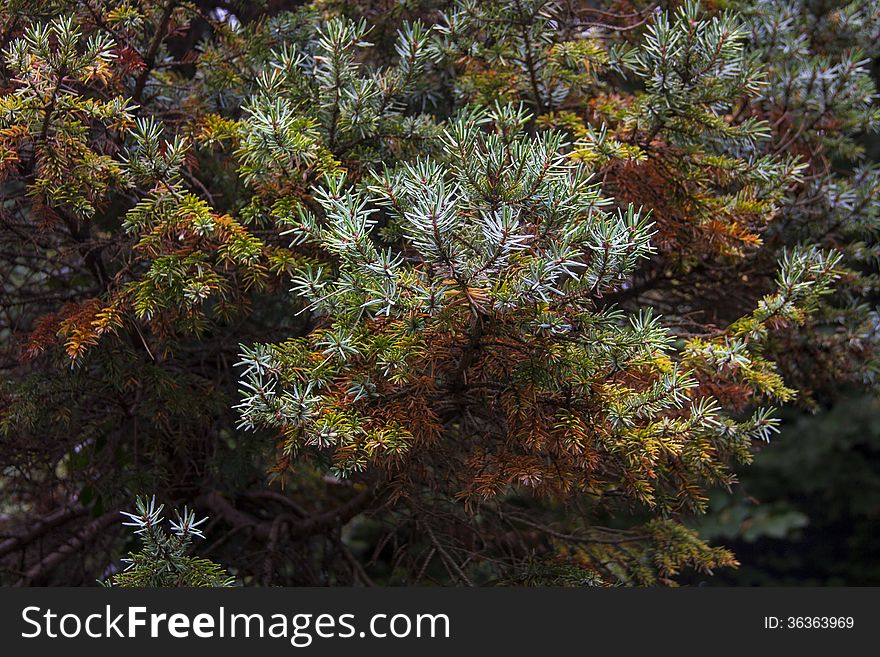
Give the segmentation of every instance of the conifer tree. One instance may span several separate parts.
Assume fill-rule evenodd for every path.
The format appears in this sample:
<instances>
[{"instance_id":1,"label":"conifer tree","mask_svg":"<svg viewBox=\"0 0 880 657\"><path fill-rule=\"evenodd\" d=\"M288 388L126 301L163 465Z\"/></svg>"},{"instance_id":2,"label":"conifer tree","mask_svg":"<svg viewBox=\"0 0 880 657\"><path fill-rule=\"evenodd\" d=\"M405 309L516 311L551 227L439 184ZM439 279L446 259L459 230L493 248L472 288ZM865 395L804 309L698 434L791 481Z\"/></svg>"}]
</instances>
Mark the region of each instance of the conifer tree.
<instances>
[{"instance_id":1,"label":"conifer tree","mask_svg":"<svg viewBox=\"0 0 880 657\"><path fill-rule=\"evenodd\" d=\"M187 554L194 538L206 538L199 527L206 522L207 518L197 520L193 511L185 508L183 512L175 511L176 521L170 522L171 534L162 526L164 505L156 505L155 496L148 500L137 497L135 513L123 512L130 520L123 525L138 528L134 530L143 545L140 551L130 553L124 561L127 565L123 571L113 575L106 584L110 586L144 588L191 587L221 587L232 586L233 580L222 568L209 560L193 557Z\"/></svg>"},{"instance_id":2,"label":"conifer tree","mask_svg":"<svg viewBox=\"0 0 880 657\"><path fill-rule=\"evenodd\" d=\"M0 456L4 519L0 579L14 583L94 583L127 548L114 525L136 490L185 507L170 534L160 526L156 505L140 497L133 517L144 546L107 583L115 585L225 585L224 563L243 584L674 584L688 567L706 572L737 563L730 550L700 541L689 520L706 509L707 489L736 486L736 470L779 429L774 407L832 405L844 385L875 386L878 171L865 160L864 134L880 125L870 62L878 55L876 2L776 3L748 0L716 4L628 2L421 0L390 8L385 2L14 1L0 11ZM199 534L191 507L210 516L220 538L210 545L190 543Z\"/></svg>"}]
</instances>

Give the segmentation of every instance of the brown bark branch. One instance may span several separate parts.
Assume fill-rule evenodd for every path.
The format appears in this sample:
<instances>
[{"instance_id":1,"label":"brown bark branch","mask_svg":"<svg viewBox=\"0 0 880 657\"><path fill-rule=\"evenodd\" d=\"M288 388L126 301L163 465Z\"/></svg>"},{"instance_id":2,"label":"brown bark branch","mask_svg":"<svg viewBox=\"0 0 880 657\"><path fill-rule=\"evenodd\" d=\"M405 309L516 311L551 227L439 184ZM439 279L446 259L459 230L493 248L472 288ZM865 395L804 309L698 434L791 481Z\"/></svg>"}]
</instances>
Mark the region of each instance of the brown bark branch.
<instances>
[{"instance_id":1,"label":"brown bark branch","mask_svg":"<svg viewBox=\"0 0 880 657\"><path fill-rule=\"evenodd\" d=\"M138 77L133 91L132 98L135 103L139 103L141 99L147 80L153 69L160 46L166 35L167 27L176 4L175 0L169 0L164 9L158 25L156 33L144 60L145 67Z\"/></svg>"},{"instance_id":2,"label":"brown bark branch","mask_svg":"<svg viewBox=\"0 0 880 657\"><path fill-rule=\"evenodd\" d=\"M315 535L346 523L367 508L376 499L376 491L368 488L340 506L325 512L302 518L287 514L282 515L287 537L293 539ZM228 523L239 528L250 528L253 537L262 541L270 540L275 519L268 521L261 520L237 508L219 492L215 491L198 497L197 506L205 507L221 517Z\"/></svg>"},{"instance_id":3,"label":"brown bark branch","mask_svg":"<svg viewBox=\"0 0 880 657\"><path fill-rule=\"evenodd\" d=\"M82 507L76 506L74 507L65 507L52 511L37 522L30 531L22 535L9 538L0 543L0 558L28 545L46 534L52 529L84 514L88 511Z\"/></svg>"},{"instance_id":4,"label":"brown bark branch","mask_svg":"<svg viewBox=\"0 0 880 657\"><path fill-rule=\"evenodd\" d=\"M34 580L39 580L57 566L78 553L93 540L96 535L119 519L119 512L115 510L107 513L92 521L66 543L64 543L28 569L14 586L18 587L30 586Z\"/></svg>"}]
</instances>

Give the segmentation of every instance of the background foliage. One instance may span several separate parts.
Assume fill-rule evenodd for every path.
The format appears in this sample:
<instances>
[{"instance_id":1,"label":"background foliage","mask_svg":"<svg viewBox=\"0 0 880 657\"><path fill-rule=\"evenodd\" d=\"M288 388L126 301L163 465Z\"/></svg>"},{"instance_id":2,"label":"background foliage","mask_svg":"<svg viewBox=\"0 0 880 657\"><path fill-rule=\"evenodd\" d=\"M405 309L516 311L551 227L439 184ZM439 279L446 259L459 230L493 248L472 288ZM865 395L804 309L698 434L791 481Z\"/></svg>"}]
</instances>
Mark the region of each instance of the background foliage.
<instances>
[{"instance_id":1,"label":"background foliage","mask_svg":"<svg viewBox=\"0 0 880 657\"><path fill-rule=\"evenodd\" d=\"M0 17L0 581L11 584L220 585L284 584L605 585L711 583L877 583L876 302L880 178L868 135L880 125L875 86L880 8L876 1L711 2L406 0L213 2L209 0L5 0ZM184 511L168 534L153 496ZM138 498L134 534L121 531L118 514ZM202 526L186 505L211 518Z\"/></svg>"}]
</instances>

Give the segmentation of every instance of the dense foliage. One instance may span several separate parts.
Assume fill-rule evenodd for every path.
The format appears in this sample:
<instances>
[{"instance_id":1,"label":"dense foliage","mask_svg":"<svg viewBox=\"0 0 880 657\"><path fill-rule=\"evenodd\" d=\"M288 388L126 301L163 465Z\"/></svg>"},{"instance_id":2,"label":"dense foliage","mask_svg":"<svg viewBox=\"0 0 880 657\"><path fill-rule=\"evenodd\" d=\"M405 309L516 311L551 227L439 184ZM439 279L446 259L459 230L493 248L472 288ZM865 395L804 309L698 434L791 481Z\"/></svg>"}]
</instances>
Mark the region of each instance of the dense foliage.
<instances>
[{"instance_id":1,"label":"dense foliage","mask_svg":"<svg viewBox=\"0 0 880 657\"><path fill-rule=\"evenodd\" d=\"M226 584L228 572L243 584L674 584L687 568L705 573L737 563L732 551L706 543L689 520L707 509L708 490L734 487L737 469L779 431L775 405L812 410L835 403L841 390L875 386L878 317L873 307L880 249L880 171L864 154L864 135L880 125L870 61L877 56L880 7L875 1L685 3L457 0L262 2L66 0L7 0L0 15L0 438L0 578L8 583ZM208 541L193 546L195 515L186 509L170 534L161 528L153 496L209 514ZM117 532L120 511L138 494L137 535L125 572L117 565L131 538Z\"/></svg>"}]
</instances>

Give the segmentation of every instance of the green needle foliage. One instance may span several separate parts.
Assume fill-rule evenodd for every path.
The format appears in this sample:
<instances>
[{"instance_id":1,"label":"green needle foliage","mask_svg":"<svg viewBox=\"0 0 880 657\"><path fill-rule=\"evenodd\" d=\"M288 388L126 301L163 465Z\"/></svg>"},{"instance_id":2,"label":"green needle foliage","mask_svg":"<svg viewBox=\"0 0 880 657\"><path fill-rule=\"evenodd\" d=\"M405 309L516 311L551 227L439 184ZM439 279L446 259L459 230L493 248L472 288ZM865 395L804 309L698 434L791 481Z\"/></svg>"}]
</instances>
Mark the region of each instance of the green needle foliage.
<instances>
[{"instance_id":1,"label":"green needle foliage","mask_svg":"<svg viewBox=\"0 0 880 657\"><path fill-rule=\"evenodd\" d=\"M225 587L233 585L234 579L228 575L222 567L206 559L194 557L188 554L193 538L205 538L199 528L208 518L197 520L194 512L185 508L181 514L175 510L176 521L170 523L170 534L162 525L164 519L161 515L165 505L156 505L155 497L149 499L137 497L135 513L122 512L131 520L123 524L136 528L134 532L142 543L142 548L137 552L131 552L123 561L126 565L125 570L112 576L105 584L112 587L147 588L191 587Z\"/></svg>"},{"instance_id":2,"label":"green needle foliage","mask_svg":"<svg viewBox=\"0 0 880 657\"><path fill-rule=\"evenodd\" d=\"M124 550L123 538L105 528L134 489L211 514L220 536L207 556L229 566L243 584L371 584L674 585L688 568L704 572L737 565L731 551L701 540L688 523L707 508L708 489L731 490L741 467L780 430L774 408L832 406L846 386L875 386L880 172L865 158L865 133L880 125L870 61L878 55L877 2L642 2L419 0L408 2L277 2L16 0L0 13L0 446L2 510L11 540L0 545L0 578L20 583L91 582ZM226 585L225 570L191 554L196 515L186 510L169 533L161 527L155 505L140 499L132 519L144 544L111 585ZM71 540L94 549L75 563L65 556Z\"/></svg>"}]
</instances>

